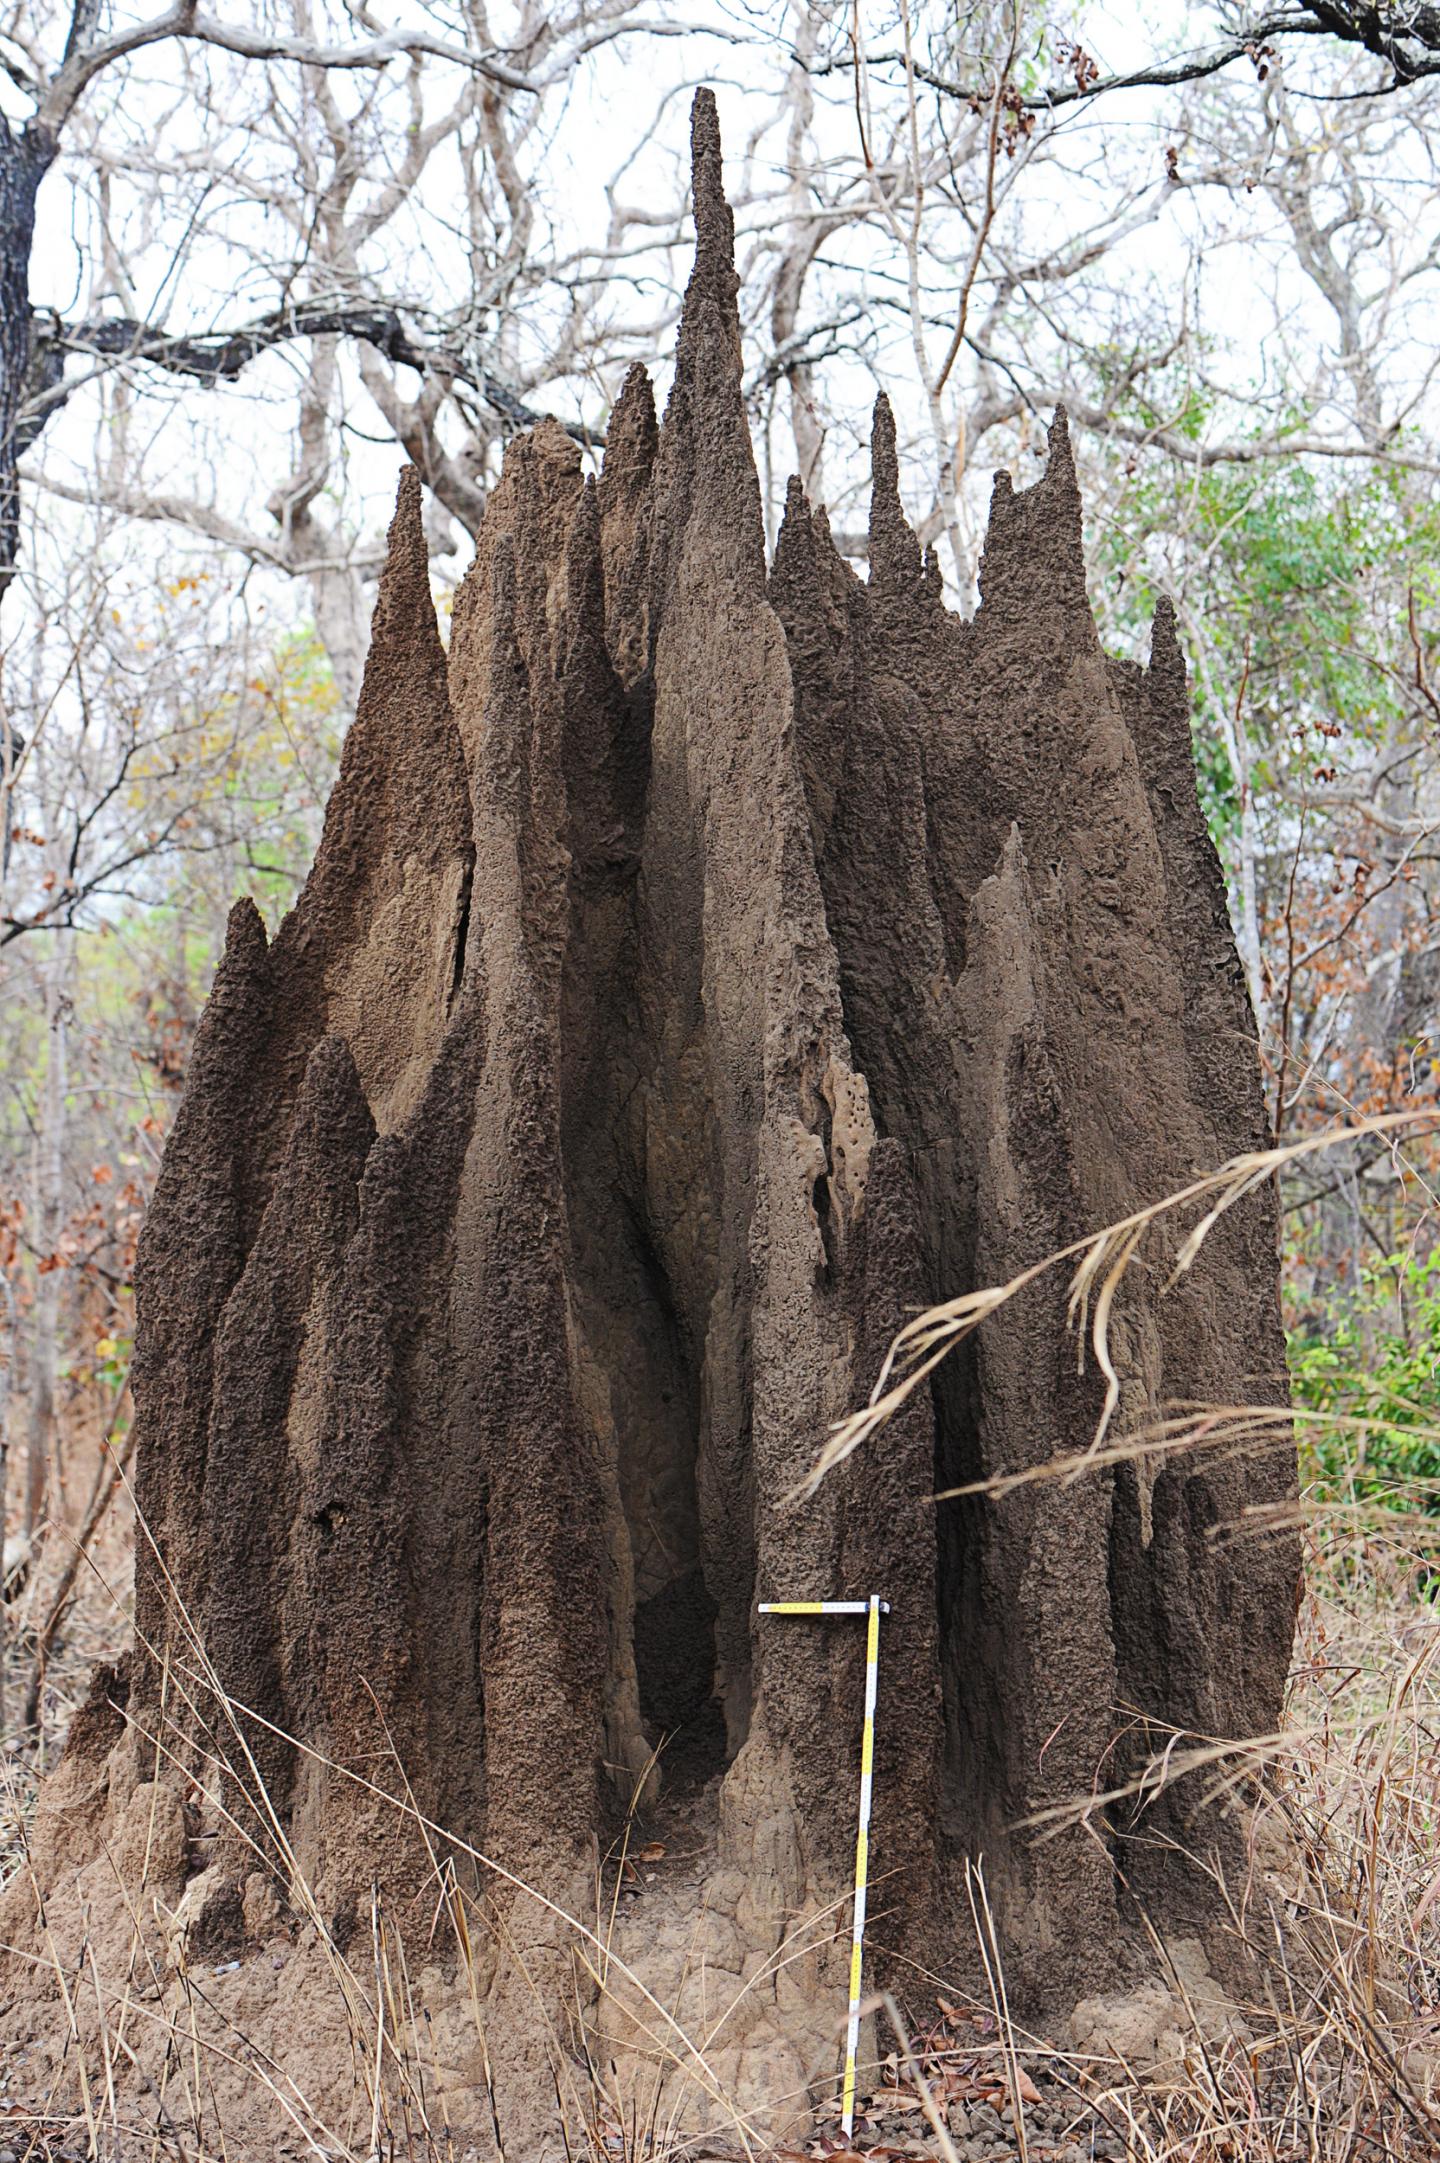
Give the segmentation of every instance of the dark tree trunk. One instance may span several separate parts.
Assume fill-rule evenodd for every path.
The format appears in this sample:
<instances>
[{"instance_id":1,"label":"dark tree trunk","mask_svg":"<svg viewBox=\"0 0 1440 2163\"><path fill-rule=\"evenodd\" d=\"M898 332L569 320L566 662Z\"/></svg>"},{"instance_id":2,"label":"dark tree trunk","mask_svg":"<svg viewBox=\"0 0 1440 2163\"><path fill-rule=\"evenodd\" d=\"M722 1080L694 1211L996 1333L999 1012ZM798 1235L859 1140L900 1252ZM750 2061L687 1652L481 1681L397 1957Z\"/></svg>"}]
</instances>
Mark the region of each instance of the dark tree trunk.
<instances>
[{"instance_id":1,"label":"dark tree trunk","mask_svg":"<svg viewBox=\"0 0 1440 2163\"><path fill-rule=\"evenodd\" d=\"M36 123L17 129L0 116L0 606L13 575L19 552L19 460L35 425L26 426L21 417L30 384L32 352L32 317L29 280L38 189L54 158L56 146L51 136Z\"/></svg>"},{"instance_id":2,"label":"dark tree trunk","mask_svg":"<svg viewBox=\"0 0 1440 2163\"><path fill-rule=\"evenodd\" d=\"M1105 657L1087 604L1078 491L1062 418L1034 489L997 482L976 622L951 618L901 511L889 409L876 410L869 584L857 582L796 487L769 571L742 392L735 272L713 100L694 119L696 251L664 426L638 370L617 406L598 488L553 423L512 444L442 651L430 599L417 478L403 481L362 696L310 881L273 941L239 903L142 1239L135 1392L142 1511L135 1659L84 1714L31 1846L49 1950L92 1943L126 1857L175 1931L244 1965L247 2035L313 2088L353 2079L348 2035L326 2053L311 2016L344 1949L368 1977L377 1896L419 1952L442 1904L478 1891L490 1926L472 1978L487 2040L482 2068L445 2049L471 1978L430 1984L447 2118L483 2143L496 2108L513 2154L535 2154L576 2016L605 2057L679 2056L677 2114L714 2123L716 2100L655 2007L671 2008L751 2112L833 2077L861 1712L858 1632L756 1616L757 1600L885 1596L873 1871L888 1978L976 1971L966 1872L982 1858L1013 2005L1038 2019L1154 1972L1154 1935L1226 1958L1245 1829L1186 1784L1035 1846L1025 1819L1122 1782L1169 1741L1272 1733L1288 1667L1298 1566L1294 1540L1223 1537L1294 1492L1293 1450L1132 1461L935 1509L930 1496L1083 1449L1104 1393L1076 1368L1058 1282L1018 1300L803 1508L791 1499L831 1424L865 1397L892 1332L919 1303L999 1282L1265 1138L1254 1030L1191 764L1183 659L1162 608L1147 669ZM1283 1402L1275 1210L1261 1193L1232 1211L1175 1294L1137 1266L1112 1317L1122 1428L1141 1429L1167 1401ZM614 1925L604 2006L550 1907L595 1916L594 1870L638 1794L642 1828L672 1858ZM279 1891L301 1946L272 1990L261 1947ZM43 2033L30 1968L13 1968L10 2027ZM25 1943L24 1889L0 1918L0 1938Z\"/></svg>"}]
</instances>

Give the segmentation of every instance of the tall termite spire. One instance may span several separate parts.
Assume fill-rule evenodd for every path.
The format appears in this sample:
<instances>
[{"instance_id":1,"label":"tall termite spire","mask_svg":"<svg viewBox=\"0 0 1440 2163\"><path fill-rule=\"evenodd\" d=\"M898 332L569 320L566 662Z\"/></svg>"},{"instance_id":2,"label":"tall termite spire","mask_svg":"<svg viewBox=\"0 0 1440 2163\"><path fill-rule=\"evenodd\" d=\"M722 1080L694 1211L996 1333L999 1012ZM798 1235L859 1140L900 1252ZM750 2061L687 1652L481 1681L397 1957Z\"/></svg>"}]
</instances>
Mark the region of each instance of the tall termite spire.
<instances>
[{"instance_id":1,"label":"tall termite spire","mask_svg":"<svg viewBox=\"0 0 1440 2163\"><path fill-rule=\"evenodd\" d=\"M734 217L724 190L722 153L717 105L713 91L700 89L693 100L691 119L692 207L696 237L695 259L685 299L693 311L704 298L710 301L733 334L736 367L741 363L737 299L738 281L734 266Z\"/></svg>"},{"instance_id":2,"label":"tall termite spire","mask_svg":"<svg viewBox=\"0 0 1440 2163\"><path fill-rule=\"evenodd\" d=\"M874 403L871 445L872 479L869 527L870 578L877 591L913 594L919 587L922 569L920 546L901 506L895 422L889 400L882 391Z\"/></svg>"},{"instance_id":3,"label":"tall termite spire","mask_svg":"<svg viewBox=\"0 0 1440 2163\"><path fill-rule=\"evenodd\" d=\"M662 428L656 472L652 609L657 617L671 598L682 528L693 519L702 527L713 550L724 553L727 572L758 592L764 581L764 533L758 482L745 414L733 216L723 190L718 116L713 93L704 89L696 94L691 119L692 205L696 231L696 255L682 304L673 382Z\"/></svg>"}]
</instances>

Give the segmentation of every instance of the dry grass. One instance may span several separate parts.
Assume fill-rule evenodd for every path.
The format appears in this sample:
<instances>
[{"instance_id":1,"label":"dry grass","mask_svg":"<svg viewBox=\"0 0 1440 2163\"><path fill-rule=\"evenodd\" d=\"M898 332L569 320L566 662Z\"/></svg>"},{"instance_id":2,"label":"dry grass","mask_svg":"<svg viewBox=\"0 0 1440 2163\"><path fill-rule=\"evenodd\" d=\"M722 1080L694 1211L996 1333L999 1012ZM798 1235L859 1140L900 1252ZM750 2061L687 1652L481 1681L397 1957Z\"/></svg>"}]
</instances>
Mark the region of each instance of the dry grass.
<instances>
[{"instance_id":1,"label":"dry grass","mask_svg":"<svg viewBox=\"0 0 1440 2163\"><path fill-rule=\"evenodd\" d=\"M1006 1283L982 1288L932 1306L905 1324L892 1340L867 1404L835 1425L794 1498L812 1495L830 1472L878 1434L912 1394L963 1341L1030 1285L1069 1267L1068 1319L1083 1358L1087 1340L1107 1390L1085 1464L1093 1464L1103 1449L1120 1395L1119 1379L1110 1354L1110 1325L1115 1298L1125 1275L1149 1236L1170 1228L1178 1217L1194 1219L1170 1258L1165 1290L1189 1270L1215 1226L1237 1203L1303 1159L1361 1138L1382 1138L1397 1155L1403 1135L1433 1130L1440 1113L1428 1109L1380 1116L1318 1133L1292 1144L1237 1156L1216 1170L1035 1262Z\"/></svg>"},{"instance_id":2,"label":"dry grass","mask_svg":"<svg viewBox=\"0 0 1440 2163\"><path fill-rule=\"evenodd\" d=\"M935 2018L909 2033L892 2000L876 2007L887 2050L871 2074L875 2097L855 2136L859 2153L951 2159L1128 2156L1140 2163L1339 2163L1370 2156L1411 2163L1440 2154L1440 1846L1440 1619L1417 1591L1416 1557L1395 1530L1332 1511L1311 1521L1308 1584L1284 1738L1266 1750L1253 1881L1231 1889L1235 1930L1266 1957L1263 1977L1240 2022L1224 2022L1176 1975L1169 2063L1144 2067L1099 2049L1068 2053L1013 2026L980 1883L974 1910L990 1982L978 1999L934 1977ZM227 2031L213 1974L178 1949L176 1974L165 1996L141 1987L152 1955L138 1913L126 1961L103 1973L93 1944L78 1967L56 1961L57 2021L74 2042L51 2103L33 2094L9 2114L0 2090L0 2150L28 2157L162 2155L203 2163L241 2156L216 2104L221 2070L252 2080L299 2154L363 2163L410 2155L457 2163L461 2155L430 2051L406 1939L376 1904L366 1934L342 1954L292 1876L319 1991L331 1991L350 2031L354 2093L343 2112L308 2096L247 2037ZM648 2089L621 2095L598 2057L575 2046L582 2024L552 2035L557 2111L573 2163L639 2163L645 2159L769 2154L752 2117L730 2108L708 2062L716 2037L689 2033L667 2007L650 2000L648 2026L655 2072ZM591 2037L605 2029L605 1993L624 1987L629 2019L643 1988L615 1954L613 1930L625 1843L598 1876L594 1913L570 1917ZM484 2032L477 1946L496 1926L493 1904L437 1863L436 1926L472 1993L477 2035ZM46 1755L54 1751L68 1696L48 1694ZM977 2150L970 2127L989 2114L1002 2144ZM212 1727L215 1750L244 1778L243 1754ZM182 1697L210 1681L202 1665L176 1683ZM791 2154L837 2153L832 2131ZM28 1807L29 1774L9 1792L12 1812ZM264 1801L246 1835L263 1847ZM82 2036L85 2080L73 2089ZM1279 1856L1281 1883L1260 1873Z\"/></svg>"},{"instance_id":3,"label":"dry grass","mask_svg":"<svg viewBox=\"0 0 1440 2163\"><path fill-rule=\"evenodd\" d=\"M1221 2008L1178 1971L1142 2058L1098 2037L1083 2051L1065 2050L1014 2025L982 1879L971 1881L981 1992L913 1973L908 2021L889 1997L873 2007L880 2052L854 2145L877 2158L1039 2163L1123 2156L1147 2163L1345 2163L1370 2157L1412 2163L1440 2155L1440 1629L1405 1518L1331 1509L1306 1512L1307 1588L1283 1733L1203 1753L1161 1752L1140 1786L1188 1775L1245 1798L1251 1835L1248 1869L1225 1889L1234 1934L1255 1956L1249 2002ZM101 1958L96 1936L70 1961L52 1952L59 2052L50 2096L0 2087L0 2157L174 2156L188 2163L249 2163L222 2098L248 2088L279 2132L266 2152L368 2163L407 2156L459 2163L474 2136L457 2131L414 1965L413 1936L374 1902L366 1928L342 1950L308 1889L244 1743L244 1726L192 1636L188 1666L172 1673L172 1719L150 1738L158 1765L177 1758L180 1734L207 1727L212 1793L249 1792L231 1828L282 1887L297 1918L290 1935L348 2043L345 2092L310 2096L225 2013L215 1975L175 1936L171 1975L155 1970L155 1934L129 1887L133 1928ZM560 1916L574 1943L575 2017L565 2024L537 1986L536 2021L548 2033L559 2145L569 2163L678 2163L686 2157L764 2158L770 2152L755 2113L733 2105L715 2068L724 2022L697 2030L625 1968L614 1941L630 1832L597 1870L591 1913ZM123 1511L104 1530L113 1549L82 1573L52 1650L37 1732L9 1739L7 1864L24 1870L22 1830L93 1656L113 1652L125 1629ZM483 2066L485 1989L497 1958L526 1973L496 1891L540 1899L492 1862L427 1823L404 1794L395 1802L431 1852L434 1900L427 1960L442 1954L457 1979ZM1182 1202L1200 1213L1175 1259L1182 1269L1223 1210L1277 1165L1277 1153L1245 1160L1041 1266L1072 1266L1072 1316L1109 1376L1106 1323L1116 1287L1144 1235ZM931 1313L902 1331L869 1407L836 1433L815 1477L871 1436L949 1348L1037 1272ZM1102 1426L1083 1453L1023 1475L1060 1478L1126 1454L1263 1447L1285 1414L1183 1407L1145 1434L1113 1439ZM605 2056L608 2005L648 2042L649 2075L622 2091ZM29 1613L42 1615L64 1564L59 1542L34 1574ZM840 2155L833 2124L787 2155ZM24 1611L12 1615L12 1677L26 1662ZM473 1865L473 1888L441 1854ZM906 1971L904 1946L888 1948L894 1974Z\"/></svg>"},{"instance_id":4,"label":"dry grass","mask_svg":"<svg viewBox=\"0 0 1440 2163\"><path fill-rule=\"evenodd\" d=\"M117 1479L102 1512L94 1507L110 1483L115 1461L101 1452L92 1433L71 1439L65 1453L75 1491L73 1499L41 1533L19 1584L13 1586L0 1633L0 1667L4 1778L0 1785L0 1883L22 1862L22 1830L32 1814L39 1784L59 1758L70 1721L85 1696L94 1666L117 1659L131 1639L134 1520L123 1479ZM21 1466L14 1463L17 1516L0 1515L13 1550L17 1535Z\"/></svg>"}]
</instances>

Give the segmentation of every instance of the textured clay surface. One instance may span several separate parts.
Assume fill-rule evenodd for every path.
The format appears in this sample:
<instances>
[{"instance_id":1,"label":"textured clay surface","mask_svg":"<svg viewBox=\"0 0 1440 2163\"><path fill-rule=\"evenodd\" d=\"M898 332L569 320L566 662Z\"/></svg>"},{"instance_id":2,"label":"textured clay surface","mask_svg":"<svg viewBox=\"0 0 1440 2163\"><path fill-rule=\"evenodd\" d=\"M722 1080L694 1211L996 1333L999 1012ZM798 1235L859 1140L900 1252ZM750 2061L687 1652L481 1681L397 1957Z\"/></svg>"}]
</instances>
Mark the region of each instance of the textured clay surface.
<instances>
[{"instance_id":1,"label":"textured clay surface","mask_svg":"<svg viewBox=\"0 0 1440 2163\"><path fill-rule=\"evenodd\" d=\"M1218 1536L1292 1490L1287 1453L1130 1463L936 1507L931 1494L1083 1447L1102 1395L1065 1332L1058 1278L1011 1305L806 1506L785 1502L832 1422L865 1398L892 1332L919 1303L996 1281L1266 1138L1252 1025L1192 768L1183 659L1163 604L1147 668L1105 657L1087 604L1077 487L1062 416L1035 488L997 480L974 622L951 616L900 508L892 420L876 409L869 583L845 566L796 484L770 569L742 397L735 271L713 100L694 112L695 262L663 424L642 370L625 384L598 485L553 425L512 443L443 651L429 591L418 478L402 480L363 694L308 885L271 945L251 904L239 902L144 1235L138 1281L139 1497L155 1543L138 1566L137 1647L124 1674L99 1676L1 1915L0 2023L35 2042L62 2031L51 1958L79 1969L84 1938L171 2007L177 1942L228 1978L223 2018L321 2099L354 2087L335 1964L370 1978L377 1897L412 1954L456 2140L535 2155L556 2094L548 2058L578 2049L577 2020L623 2072L657 2059L653 1990L744 2106L791 2116L835 2068L860 1706L860 1630L756 1618L758 1598L886 1595L873 1867L876 1963L903 1996L917 1971L976 1972L966 1865L981 1857L1013 2007L1047 2021L1154 1971L1145 1924L1225 1965L1221 1874L1241 1833L1181 1785L1136 1819L1124 1808L1037 1845L1021 1820L1126 1778L1166 1737L1264 1734L1275 1726L1291 1643L1298 1558L1289 1543ZM1273 1205L1262 1193L1232 1212L1176 1291L1133 1269L1114 1317L1123 1433L1172 1401L1275 1402L1284 1388ZM476 1851L593 1925L598 1868L639 1800L633 1832L667 1850L605 1934L632 1974L599 1992L562 1919L477 1862ZM474 1995L434 1917L446 1874L483 1895ZM212 2092L261 2127L268 2091L216 2056Z\"/></svg>"}]
</instances>

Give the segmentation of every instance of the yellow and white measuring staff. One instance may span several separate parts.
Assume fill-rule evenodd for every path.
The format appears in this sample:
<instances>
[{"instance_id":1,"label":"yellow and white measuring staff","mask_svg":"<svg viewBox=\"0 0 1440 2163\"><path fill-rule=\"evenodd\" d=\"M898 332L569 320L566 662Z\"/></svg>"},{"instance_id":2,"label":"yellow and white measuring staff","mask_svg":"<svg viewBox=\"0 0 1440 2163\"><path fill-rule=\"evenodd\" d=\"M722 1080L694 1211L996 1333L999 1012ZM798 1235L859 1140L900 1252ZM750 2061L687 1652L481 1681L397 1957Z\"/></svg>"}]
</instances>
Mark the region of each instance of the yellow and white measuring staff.
<instances>
[{"instance_id":1,"label":"yellow and white measuring staff","mask_svg":"<svg viewBox=\"0 0 1440 2163\"><path fill-rule=\"evenodd\" d=\"M848 2013L842 2095L842 2131L847 2139L853 2134L868 1875L868 1846L873 1786L874 1730L877 1693L880 1615L889 1612L889 1603L874 1595L866 1600L760 1602L759 1613L798 1616L868 1616L866 1667Z\"/></svg>"}]
</instances>

